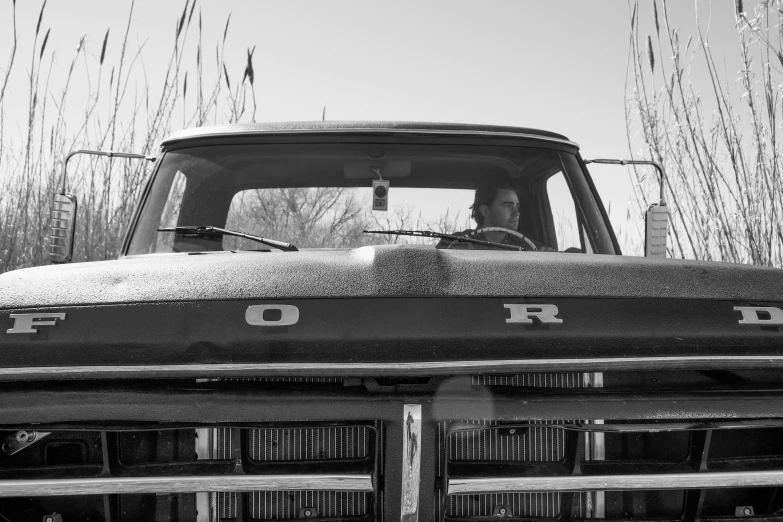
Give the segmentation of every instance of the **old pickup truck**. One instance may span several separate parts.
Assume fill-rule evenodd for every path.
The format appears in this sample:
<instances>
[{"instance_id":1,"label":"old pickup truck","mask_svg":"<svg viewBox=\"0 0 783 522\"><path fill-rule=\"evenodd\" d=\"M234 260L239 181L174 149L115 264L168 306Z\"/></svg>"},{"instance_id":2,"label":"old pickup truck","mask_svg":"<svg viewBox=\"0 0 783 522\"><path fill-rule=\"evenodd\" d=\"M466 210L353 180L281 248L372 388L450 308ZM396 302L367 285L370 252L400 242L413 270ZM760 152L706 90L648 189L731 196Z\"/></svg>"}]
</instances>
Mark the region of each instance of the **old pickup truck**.
<instances>
[{"instance_id":1,"label":"old pickup truck","mask_svg":"<svg viewBox=\"0 0 783 522\"><path fill-rule=\"evenodd\" d=\"M423 123L319 122L199 128L175 134L163 142L117 260L70 264L79 215L65 175L53 210L52 265L4 273L0 282L0 521L207 521L320 519L326 521L573 521L593 518L672 521L782 520L783 511L783 275L779 269L660 258L663 200L648 222L647 257L623 257L578 146L559 134L523 128ZM109 156L138 157L111 152L89 152Z\"/></svg>"}]
</instances>

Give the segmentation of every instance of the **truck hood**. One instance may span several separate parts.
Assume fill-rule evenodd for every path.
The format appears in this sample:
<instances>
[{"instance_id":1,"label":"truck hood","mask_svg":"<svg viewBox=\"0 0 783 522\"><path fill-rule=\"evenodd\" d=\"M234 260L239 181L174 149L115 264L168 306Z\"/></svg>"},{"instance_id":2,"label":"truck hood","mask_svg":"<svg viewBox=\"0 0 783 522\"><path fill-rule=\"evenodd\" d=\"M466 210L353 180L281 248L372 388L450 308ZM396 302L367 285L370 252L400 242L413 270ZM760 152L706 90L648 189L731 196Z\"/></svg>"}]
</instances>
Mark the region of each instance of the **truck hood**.
<instances>
[{"instance_id":1,"label":"truck hood","mask_svg":"<svg viewBox=\"0 0 783 522\"><path fill-rule=\"evenodd\" d=\"M649 368L705 368L783 366L782 322L764 320L777 319L783 294L783 276L778 269L728 264L569 254L511 253L488 251L444 251L425 247L377 246L352 250L155 255L111 261L19 270L0 276L0 334L4 357L0 365L0 380L127 377L362 376L485 372L560 371ZM760 322L748 324L742 306Z\"/></svg>"},{"instance_id":2,"label":"truck hood","mask_svg":"<svg viewBox=\"0 0 783 522\"><path fill-rule=\"evenodd\" d=\"M555 297L695 299L720 299L750 301L783 301L783 274L779 269L734 264L597 255L456 250L438 250L428 247L390 245L364 247L351 250L314 250L295 253L228 252L201 254L170 254L130 257L119 260L42 267L13 271L0 276L0 309L128 303L254 299L370 297Z\"/></svg>"}]
</instances>

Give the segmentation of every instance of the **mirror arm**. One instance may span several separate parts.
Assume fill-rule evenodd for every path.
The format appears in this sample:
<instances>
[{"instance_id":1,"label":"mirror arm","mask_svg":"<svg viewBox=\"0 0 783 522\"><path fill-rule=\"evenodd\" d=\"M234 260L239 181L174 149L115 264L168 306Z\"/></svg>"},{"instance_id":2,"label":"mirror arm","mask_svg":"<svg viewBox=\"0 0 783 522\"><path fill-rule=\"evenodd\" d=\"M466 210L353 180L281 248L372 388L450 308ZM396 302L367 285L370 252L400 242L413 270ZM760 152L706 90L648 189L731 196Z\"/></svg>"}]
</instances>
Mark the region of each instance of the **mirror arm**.
<instances>
[{"instance_id":1,"label":"mirror arm","mask_svg":"<svg viewBox=\"0 0 783 522\"><path fill-rule=\"evenodd\" d=\"M659 205L665 205L664 190L664 185L665 177L663 169L657 162L645 160L626 160L604 159L594 159L592 160L585 160L585 164L596 163L603 164L626 165L649 165L654 167L658 171L660 184L660 194L659 198L660 200Z\"/></svg>"},{"instance_id":2,"label":"mirror arm","mask_svg":"<svg viewBox=\"0 0 783 522\"><path fill-rule=\"evenodd\" d=\"M67 154L63 162L61 192L53 195L52 218L52 230L50 238L50 263L67 263L71 261L73 254L76 221L77 201L76 196L67 192L67 166L70 159L77 154L86 154L102 156L111 158L113 157L133 159L144 159L148 161L155 161L155 157L137 154L108 151L76 150Z\"/></svg>"},{"instance_id":3,"label":"mirror arm","mask_svg":"<svg viewBox=\"0 0 783 522\"><path fill-rule=\"evenodd\" d=\"M67 185L67 166L70 159L77 154L85 154L103 156L111 158L113 157L133 159L142 159L153 162L156 160L156 157L139 154L108 151L99 151L82 149L80 150L71 151L66 157L63 163L62 172L62 176L61 193L65 194Z\"/></svg>"},{"instance_id":4,"label":"mirror arm","mask_svg":"<svg viewBox=\"0 0 783 522\"><path fill-rule=\"evenodd\" d=\"M595 160L585 160L585 164L596 163L601 164L624 165L647 165L655 167L658 172L660 180L660 186L659 203L654 203L650 205L645 213L645 257L658 258L663 259L666 255L666 239L668 234L669 218L664 196L665 190L665 176L662 167L656 162L644 160L593 159Z\"/></svg>"}]
</instances>

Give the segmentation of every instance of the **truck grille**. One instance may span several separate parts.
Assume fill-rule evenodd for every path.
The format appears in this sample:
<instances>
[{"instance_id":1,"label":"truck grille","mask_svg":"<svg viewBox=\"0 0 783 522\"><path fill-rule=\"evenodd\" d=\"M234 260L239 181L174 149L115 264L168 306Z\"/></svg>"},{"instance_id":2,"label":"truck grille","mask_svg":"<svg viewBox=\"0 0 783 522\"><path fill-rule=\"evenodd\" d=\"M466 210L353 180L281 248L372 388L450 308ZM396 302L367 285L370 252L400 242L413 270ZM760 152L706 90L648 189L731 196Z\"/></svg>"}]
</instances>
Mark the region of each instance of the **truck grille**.
<instances>
[{"instance_id":1,"label":"truck grille","mask_svg":"<svg viewBox=\"0 0 783 522\"><path fill-rule=\"evenodd\" d=\"M327 389L319 396L283 386L273 391L286 400L268 399L266 383L259 386L258 398L234 424L80 421L7 426L0 434L0 517L16 521L62 512L64 520L140 520L223 521L319 519L333 521L370 522L403 518L412 512L420 521L473 522L499 517L538 522L569 522L595 518L667 522L783 521L783 412L779 411L783 395L772 389L646 390L631 387L590 390L595 378L585 374L525 375L461 377L455 399L445 396L438 411L432 390L415 383L400 391L384 382L380 391ZM493 399L492 410L463 408L462 399ZM222 383L209 396L214 400L233 388ZM350 421L329 421L329 415L355 419ZM294 420L256 422L257 417ZM240 387L236 397L247 398L247 388ZM320 400L320 411L311 410L313 400ZM297 421L301 414L321 421ZM128 391L117 397L127 402ZM346 397L343 405L332 397Z\"/></svg>"},{"instance_id":2,"label":"truck grille","mask_svg":"<svg viewBox=\"0 0 783 522\"><path fill-rule=\"evenodd\" d=\"M309 469L320 472L330 468L342 471L370 471L374 469L375 454L378 426L374 425L315 426L273 426L243 430L228 429L224 428L216 430L216 459L229 459L236 451L234 441L239 437L244 449L243 456L244 467L261 473L282 466L292 469ZM336 518L367 517L374 496L365 492L335 491L292 491L265 491L253 492L247 496L246 508L250 518L260 520L286 520L296 518L327 517ZM221 519L233 520L240 519L243 506L236 493L215 493L216 511Z\"/></svg>"},{"instance_id":3,"label":"truck grille","mask_svg":"<svg viewBox=\"0 0 783 522\"><path fill-rule=\"evenodd\" d=\"M562 463L566 455L566 434L563 430L548 426L556 423L552 421L534 422L535 427L522 428L505 428L497 421L467 421L477 427L497 428L456 432L451 434L446 455L446 434L451 422L441 422L438 426L438 439L443 444L439 453L439 469L444 473L444 464L447 458L452 470L461 464L474 465L474 469L480 465L490 474L492 469L512 463ZM505 508L504 516L518 516L556 518L560 513L563 498L560 492L548 493L494 493L478 495L449 495L446 506L446 516L453 518L488 517L499 516L499 512ZM577 512L583 516L584 494L577 499Z\"/></svg>"},{"instance_id":4,"label":"truck grille","mask_svg":"<svg viewBox=\"0 0 783 522\"><path fill-rule=\"evenodd\" d=\"M206 428L178 427L157 430L126 428L115 431L80 430L43 432L27 431L0 432L0 501L0 514L8 520L28 520L31 509L41 514L36 519L53 512L66 513L71 520L274 520L316 517L330 517L334 519L374 518L379 500L380 422L354 422L345 424ZM210 436L212 456L205 456L199 443ZM212 510L213 517L204 518Z\"/></svg>"},{"instance_id":5,"label":"truck grille","mask_svg":"<svg viewBox=\"0 0 783 522\"><path fill-rule=\"evenodd\" d=\"M696 520L733 514L738 517L755 515L776 516L783 512L783 499L778 498L777 489L783 482L783 423L777 420L735 422L703 420L685 423L659 421L638 423L616 422L600 425L584 423L555 423L544 429L564 432L565 448L560 460L520 462L483 460L464 461L458 458L459 452L447 451L445 478L449 493L445 513L450 519L497 515L498 506L511 515L567 519L583 517L590 500L589 493L602 492L606 518L641 519ZM489 432L541 430L538 423L518 424L512 427L488 423L482 424L451 423L443 429L451 438L464 441L466 433L485 433L484 437L473 435L473 439L493 441ZM587 436L597 428L605 433L606 460L586 460L583 448ZM492 455L488 448L483 455Z\"/></svg>"},{"instance_id":6,"label":"truck grille","mask_svg":"<svg viewBox=\"0 0 783 522\"><path fill-rule=\"evenodd\" d=\"M455 469L480 469L483 474L492 473L496 469L516 464L562 463L566 456L567 438L563 430L552 427L557 421L534 421L530 427L522 428L504 427L500 421L491 419L454 421L443 421L438 424L438 468L440 476L448 478ZM442 488L439 492L438 521L444 515L449 518L460 519L480 517L534 517L555 518L560 515L562 505L565 500L561 492L546 493L504 492L464 495L444 495ZM472 385L542 388L579 388L589 384L589 375L580 373L566 373L550 374L530 373L509 375L478 375L471 378ZM576 503L576 514L584 516L587 495L578 495L575 499L570 495L567 500ZM453 424L459 424L483 429L449 432Z\"/></svg>"}]
</instances>

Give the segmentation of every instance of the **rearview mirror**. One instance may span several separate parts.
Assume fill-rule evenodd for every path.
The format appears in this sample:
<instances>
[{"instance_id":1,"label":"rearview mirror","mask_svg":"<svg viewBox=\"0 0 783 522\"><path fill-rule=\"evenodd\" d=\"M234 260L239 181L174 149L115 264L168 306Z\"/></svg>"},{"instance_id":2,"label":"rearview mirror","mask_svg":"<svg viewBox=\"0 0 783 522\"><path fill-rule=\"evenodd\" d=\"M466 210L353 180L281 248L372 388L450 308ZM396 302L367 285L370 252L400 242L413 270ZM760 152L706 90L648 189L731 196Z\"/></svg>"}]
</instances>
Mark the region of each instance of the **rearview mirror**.
<instances>
[{"instance_id":1,"label":"rearview mirror","mask_svg":"<svg viewBox=\"0 0 783 522\"><path fill-rule=\"evenodd\" d=\"M52 230L50 238L50 262L55 264L66 263L70 262L73 254L75 223L76 221L77 201L73 194L65 193L59 193L54 195L54 199L52 213Z\"/></svg>"},{"instance_id":2,"label":"rearview mirror","mask_svg":"<svg viewBox=\"0 0 783 522\"><path fill-rule=\"evenodd\" d=\"M348 162L344 164L344 175L346 179L375 179L396 178L409 177L411 170L411 162L408 160L401 160L385 159L387 160L363 161Z\"/></svg>"}]
</instances>

